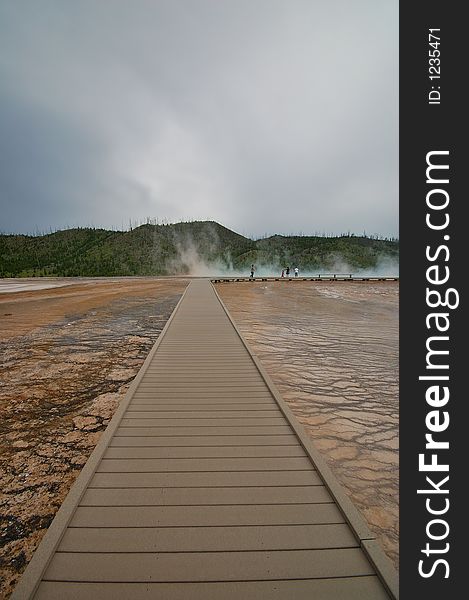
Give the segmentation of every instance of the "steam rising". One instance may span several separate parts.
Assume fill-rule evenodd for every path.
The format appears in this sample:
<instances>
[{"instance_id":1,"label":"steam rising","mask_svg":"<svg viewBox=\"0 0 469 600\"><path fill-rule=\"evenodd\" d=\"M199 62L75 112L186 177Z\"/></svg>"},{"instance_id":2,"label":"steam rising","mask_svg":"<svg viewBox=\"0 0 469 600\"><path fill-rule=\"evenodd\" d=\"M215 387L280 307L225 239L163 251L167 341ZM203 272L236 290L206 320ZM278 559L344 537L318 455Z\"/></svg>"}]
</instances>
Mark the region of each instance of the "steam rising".
<instances>
[{"instance_id":1,"label":"steam rising","mask_svg":"<svg viewBox=\"0 0 469 600\"><path fill-rule=\"evenodd\" d=\"M169 261L169 272L172 274L180 274L204 277L227 275L229 273L235 274L236 272L232 266L231 257L225 261L218 259L211 260L203 257L198 247L191 236L185 236L175 235L175 244L177 256ZM212 242L210 245L212 251L211 254L216 254L216 247Z\"/></svg>"},{"instance_id":2,"label":"steam rising","mask_svg":"<svg viewBox=\"0 0 469 600\"><path fill-rule=\"evenodd\" d=\"M299 267L299 277L315 277L319 275L342 274L373 277L380 276L397 277L399 273L399 264L398 260L384 253L378 256L375 266L371 268L359 269L348 264L341 256L329 257L326 265L317 269L303 268L300 262L283 263L278 257L272 261L256 261L255 258L246 257L243 266L233 266L236 262L229 251L222 251L223 245L214 227L204 228L202 239L196 241L193 235L174 231L173 238L176 254L168 263L168 274L207 277L249 277L251 263L255 265L255 277L280 277L283 270L290 266L289 277L294 278L294 268Z\"/></svg>"}]
</instances>

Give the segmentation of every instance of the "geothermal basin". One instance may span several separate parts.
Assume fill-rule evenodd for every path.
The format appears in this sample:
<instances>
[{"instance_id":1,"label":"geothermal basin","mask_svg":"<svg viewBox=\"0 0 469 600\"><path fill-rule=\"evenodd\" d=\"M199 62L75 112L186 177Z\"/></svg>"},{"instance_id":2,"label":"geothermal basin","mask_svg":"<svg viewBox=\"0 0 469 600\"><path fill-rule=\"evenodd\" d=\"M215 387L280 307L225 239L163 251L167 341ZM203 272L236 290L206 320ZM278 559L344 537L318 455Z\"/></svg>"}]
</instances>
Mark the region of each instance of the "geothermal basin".
<instances>
[{"instance_id":1,"label":"geothermal basin","mask_svg":"<svg viewBox=\"0 0 469 600\"><path fill-rule=\"evenodd\" d=\"M2 524L0 571L1 578L0 597L8 597L70 487L86 461L189 281L176 278L118 278L90 280L64 280L28 282L28 288L2 286L0 301L0 346L2 350L0 401L0 459L2 463L0 513ZM397 402L398 282L255 282L217 284L216 289L254 352L258 355L283 396L381 542L396 567L398 562L398 407Z\"/></svg>"}]
</instances>

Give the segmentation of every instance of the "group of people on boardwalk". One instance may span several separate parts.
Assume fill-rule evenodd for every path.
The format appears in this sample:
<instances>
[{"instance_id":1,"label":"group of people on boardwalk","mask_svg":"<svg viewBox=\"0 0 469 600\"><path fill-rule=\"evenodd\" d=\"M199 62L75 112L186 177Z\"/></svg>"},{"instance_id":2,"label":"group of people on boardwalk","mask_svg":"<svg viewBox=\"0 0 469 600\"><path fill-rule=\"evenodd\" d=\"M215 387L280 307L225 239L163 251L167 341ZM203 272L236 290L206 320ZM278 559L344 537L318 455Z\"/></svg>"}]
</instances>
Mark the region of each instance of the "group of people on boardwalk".
<instances>
[{"instance_id":1,"label":"group of people on boardwalk","mask_svg":"<svg viewBox=\"0 0 469 600\"><path fill-rule=\"evenodd\" d=\"M282 279L284 277L290 277L290 267L288 266L283 269L282 270L281 275ZM254 264L251 264L250 274L250 278L254 278L254 275L256 268ZM294 271L294 276L298 278L299 272L299 268L295 266Z\"/></svg>"},{"instance_id":2,"label":"group of people on boardwalk","mask_svg":"<svg viewBox=\"0 0 469 600\"><path fill-rule=\"evenodd\" d=\"M290 277L290 267L288 266L284 269L282 269L281 276L282 277ZM299 271L298 267L295 267L294 270L294 276L297 277L298 277L299 273Z\"/></svg>"}]
</instances>

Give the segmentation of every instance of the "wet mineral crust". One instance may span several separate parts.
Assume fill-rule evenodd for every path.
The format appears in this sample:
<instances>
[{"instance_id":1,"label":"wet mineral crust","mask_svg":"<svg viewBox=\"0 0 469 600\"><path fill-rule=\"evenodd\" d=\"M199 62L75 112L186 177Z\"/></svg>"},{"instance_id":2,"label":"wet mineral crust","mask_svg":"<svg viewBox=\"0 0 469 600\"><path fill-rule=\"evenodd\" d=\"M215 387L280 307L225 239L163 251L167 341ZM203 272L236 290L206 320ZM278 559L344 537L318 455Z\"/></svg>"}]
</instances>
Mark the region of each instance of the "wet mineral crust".
<instances>
[{"instance_id":1,"label":"wet mineral crust","mask_svg":"<svg viewBox=\"0 0 469 600\"><path fill-rule=\"evenodd\" d=\"M265 367L293 412L306 429L315 445L379 539L385 551L398 568L398 282L307 282L299 281L259 282L250 283L226 283L217 285L217 290L244 336Z\"/></svg>"},{"instance_id":2,"label":"wet mineral crust","mask_svg":"<svg viewBox=\"0 0 469 600\"><path fill-rule=\"evenodd\" d=\"M92 451L175 306L187 283L183 280L139 279L80 283L58 288L0 295L0 490L0 598L8 598L70 488Z\"/></svg>"}]
</instances>

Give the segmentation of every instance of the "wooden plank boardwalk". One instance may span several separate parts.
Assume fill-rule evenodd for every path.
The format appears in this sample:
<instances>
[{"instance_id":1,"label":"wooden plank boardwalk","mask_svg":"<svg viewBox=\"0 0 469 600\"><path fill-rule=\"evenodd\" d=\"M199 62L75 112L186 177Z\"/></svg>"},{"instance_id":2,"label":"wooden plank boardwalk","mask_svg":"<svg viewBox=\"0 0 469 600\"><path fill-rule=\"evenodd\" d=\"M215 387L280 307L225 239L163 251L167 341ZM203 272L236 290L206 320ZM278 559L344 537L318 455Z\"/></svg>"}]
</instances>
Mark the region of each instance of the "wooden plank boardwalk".
<instances>
[{"instance_id":1,"label":"wooden plank boardwalk","mask_svg":"<svg viewBox=\"0 0 469 600\"><path fill-rule=\"evenodd\" d=\"M112 600L150 598L169 600L249 600L269 598L346 600L397 598L396 575L373 537L319 457L254 355L249 351L208 280L193 280L57 515L14 592L11 600L31 598L43 600L85 599Z\"/></svg>"}]
</instances>

